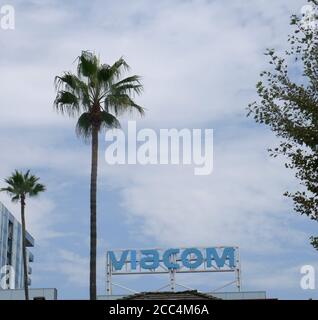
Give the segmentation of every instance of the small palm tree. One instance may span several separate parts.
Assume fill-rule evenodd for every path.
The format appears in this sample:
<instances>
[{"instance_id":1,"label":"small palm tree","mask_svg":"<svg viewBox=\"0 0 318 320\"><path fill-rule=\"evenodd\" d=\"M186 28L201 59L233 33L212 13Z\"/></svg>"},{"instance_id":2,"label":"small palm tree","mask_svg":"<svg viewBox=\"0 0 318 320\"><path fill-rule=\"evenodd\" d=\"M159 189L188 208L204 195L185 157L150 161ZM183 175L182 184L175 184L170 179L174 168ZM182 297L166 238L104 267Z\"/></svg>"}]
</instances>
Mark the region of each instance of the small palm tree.
<instances>
[{"instance_id":1,"label":"small palm tree","mask_svg":"<svg viewBox=\"0 0 318 320\"><path fill-rule=\"evenodd\" d=\"M57 76L55 79L57 94L54 105L57 111L72 117L79 116L77 123L76 130L78 135L91 140L91 170L90 193L90 300L96 300L96 274L97 224L96 203L97 181L98 153L98 134L103 129L110 129L120 127L117 117L123 113L136 110L139 114L143 115L144 109L133 101L132 94L140 94L143 88L140 82L140 77L136 75L130 76L123 79L121 77L124 71L126 71L130 68L122 57L112 65L102 64L97 56L91 52L84 50L78 58L77 75L67 71L61 76Z\"/></svg>"},{"instance_id":2,"label":"small palm tree","mask_svg":"<svg viewBox=\"0 0 318 320\"><path fill-rule=\"evenodd\" d=\"M5 179L7 186L6 188L1 188L0 191L5 191L12 197L12 201L16 202L20 201L21 207L22 238L23 269L24 273L24 280L25 300L29 300L28 281L27 259L26 250L26 234L25 211L25 201L27 197L35 197L46 189L43 184L38 183L39 179L35 176L30 174L30 169L25 173L20 172L16 170L9 178Z\"/></svg>"}]
</instances>

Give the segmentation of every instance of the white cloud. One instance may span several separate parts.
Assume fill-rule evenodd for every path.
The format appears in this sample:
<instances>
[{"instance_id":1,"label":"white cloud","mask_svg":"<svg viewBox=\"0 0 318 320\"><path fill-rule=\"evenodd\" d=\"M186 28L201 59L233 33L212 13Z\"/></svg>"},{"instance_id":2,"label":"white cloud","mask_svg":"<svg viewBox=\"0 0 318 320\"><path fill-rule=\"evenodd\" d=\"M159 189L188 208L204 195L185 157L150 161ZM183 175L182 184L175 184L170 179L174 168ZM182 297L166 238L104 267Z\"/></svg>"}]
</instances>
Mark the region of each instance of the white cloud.
<instances>
[{"instance_id":1,"label":"white cloud","mask_svg":"<svg viewBox=\"0 0 318 320\"><path fill-rule=\"evenodd\" d=\"M110 63L123 54L136 72L144 76L145 92L140 102L148 108L147 121L172 125L188 125L242 114L242 107L246 102L243 93L252 88L264 61L262 53L266 47L279 46L285 41L288 28L288 17L292 10L298 11L303 1L290 1L281 1L273 2L270 6L263 1L237 1L225 4L221 1L174 1L164 1L159 4L153 4L148 1L117 3L107 3L99 1L90 2L87 11L82 3L66 13L64 7L53 1L43 3L24 4L23 10L17 10L17 29L12 33L3 35L2 41L3 55L1 88L6 94L2 96L3 109L0 121L14 125L48 125L69 124L53 113L51 108L54 97L53 78L63 71L75 68L74 60L83 49L91 49L101 54L102 60Z\"/></svg>"},{"instance_id":2,"label":"white cloud","mask_svg":"<svg viewBox=\"0 0 318 320\"><path fill-rule=\"evenodd\" d=\"M55 213L55 205L53 201L49 198L42 195L35 199L27 199L26 204L26 224L28 232L36 239L36 242L45 242L53 238L58 237L63 235L62 233L56 230L58 221L60 217ZM20 204L18 203L16 204L11 202L9 197L5 195L1 194L0 197L0 201L4 203L5 205L13 214L19 221L21 221L20 214Z\"/></svg>"},{"instance_id":3,"label":"white cloud","mask_svg":"<svg viewBox=\"0 0 318 320\"><path fill-rule=\"evenodd\" d=\"M132 216L141 220L141 230L144 235L151 237L155 237L160 244L171 245L176 242L185 245L207 245L238 244L248 251L264 250L271 252L284 248L287 242L296 245L306 237L301 231L286 228L291 215L285 211L292 211L290 203L282 196L286 185L292 186L294 182L281 163L271 160L264 150L267 143L274 143L273 139L267 135L249 136L238 132L236 136L216 142L214 157L215 161L213 174L203 177L193 175L193 167L163 166L140 167L131 165L114 167L109 175L111 179L110 184L122 188L123 205L127 212L127 216ZM104 164L105 171L108 166Z\"/></svg>"},{"instance_id":4,"label":"white cloud","mask_svg":"<svg viewBox=\"0 0 318 320\"><path fill-rule=\"evenodd\" d=\"M89 257L86 255L82 255L71 250L65 249L56 249L54 248L50 254L46 257L47 259L46 261L37 266L39 273L58 273L66 283L61 283L60 287L70 286L77 287L88 287L89 279ZM104 261L105 260L104 255L97 256L97 266L98 274L97 281L100 287L103 285L105 279L104 272L105 268Z\"/></svg>"}]
</instances>

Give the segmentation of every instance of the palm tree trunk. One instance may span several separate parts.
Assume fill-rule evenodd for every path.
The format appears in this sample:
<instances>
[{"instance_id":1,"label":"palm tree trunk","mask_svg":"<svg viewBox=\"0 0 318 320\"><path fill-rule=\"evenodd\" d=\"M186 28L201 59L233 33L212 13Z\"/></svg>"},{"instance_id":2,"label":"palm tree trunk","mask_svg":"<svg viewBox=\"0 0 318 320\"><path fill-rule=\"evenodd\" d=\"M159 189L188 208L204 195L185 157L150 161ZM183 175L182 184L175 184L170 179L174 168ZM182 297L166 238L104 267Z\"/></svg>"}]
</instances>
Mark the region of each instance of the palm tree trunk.
<instances>
[{"instance_id":1,"label":"palm tree trunk","mask_svg":"<svg viewBox=\"0 0 318 320\"><path fill-rule=\"evenodd\" d=\"M22 244L23 264L24 282L25 300L29 300L28 281L27 259L26 248L26 233L25 214L25 198L22 194L21 199L21 213L22 233Z\"/></svg>"},{"instance_id":2,"label":"palm tree trunk","mask_svg":"<svg viewBox=\"0 0 318 320\"><path fill-rule=\"evenodd\" d=\"M96 263L97 241L97 226L96 219L97 221L96 206L97 182L98 153L98 128L94 126L92 133L92 138L91 173L90 199L90 299L95 301L97 297L96 282Z\"/></svg>"}]
</instances>

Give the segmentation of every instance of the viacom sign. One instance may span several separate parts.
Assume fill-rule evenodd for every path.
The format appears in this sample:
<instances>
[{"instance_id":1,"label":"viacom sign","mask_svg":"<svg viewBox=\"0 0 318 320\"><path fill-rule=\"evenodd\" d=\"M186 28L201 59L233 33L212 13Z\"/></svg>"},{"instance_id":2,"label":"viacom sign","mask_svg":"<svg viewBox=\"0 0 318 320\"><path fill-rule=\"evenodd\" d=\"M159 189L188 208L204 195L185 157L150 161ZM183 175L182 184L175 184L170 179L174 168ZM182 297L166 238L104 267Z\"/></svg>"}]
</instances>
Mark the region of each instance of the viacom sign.
<instances>
[{"instance_id":1,"label":"viacom sign","mask_svg":"<svg viewBox=\"0 0 318 320\"><path fill-rule=\"evenodd\" d=\"M134 249L114 250L107 251L107 270L112 274L150 273L165 273L173 271L178 272L210 272L233 271L237 270L239 261L238 247L214 247L200 248L192 247L190 248L149 249L138 250Z\"/></svg>"}]
</instances>

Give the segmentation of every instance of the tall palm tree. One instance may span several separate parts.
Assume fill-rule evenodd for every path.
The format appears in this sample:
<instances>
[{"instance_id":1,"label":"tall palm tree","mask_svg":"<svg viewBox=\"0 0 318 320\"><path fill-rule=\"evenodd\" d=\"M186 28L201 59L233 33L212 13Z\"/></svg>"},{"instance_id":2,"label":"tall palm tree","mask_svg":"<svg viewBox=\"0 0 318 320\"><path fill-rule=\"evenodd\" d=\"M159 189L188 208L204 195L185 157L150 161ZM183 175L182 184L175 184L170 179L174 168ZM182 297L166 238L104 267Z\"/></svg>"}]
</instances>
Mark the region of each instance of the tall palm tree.
<instances>
[{"instance_id":1,"label":"tall palm tree","mask_svg":"<svg viewBox=\"0 0 318 320\"><path fill-rule=\"evenodd\" d=\"M30 174L30 170L27 170L25 173L15 170L10 177L5 180L7 187L0 189L0 191L5 191L10 195L13 202L17 202L20 201L21 209L22 236L22 246L23 264L24 282L25 300L29 300L28 281L27 259L26 248L26 232L25 213L26 197L35 197L40 193L46 190L45 185L38 183L39 179L35 176Z\"/></svg>"},{"instance_id":2,"label":"tall palm tree","mask_svg":"<svg viewBox=\"0 0 318 320\"><path fill-rule=\"evenodd\" d=\"M143 115L145 110L133 101L133 94L139 95L143 88L139 76L135 75L122 79L123 72L129 70L128 65L122 57L112 65L102 64L97 56L93 53L89 51L83 51L78 60L77 73L65 72L60 76L56 76L55 80L57 95L54 104L57 111L72 117L79 117L77 123L76 130L78 135L91 140L91 170L90 193L90 300L96 300L96 265L97 231L96 197L97 187L98 149L98 135L101 130L121 127L117 117L123 113L134 110Z\"/></svg>"}]
</instances>

